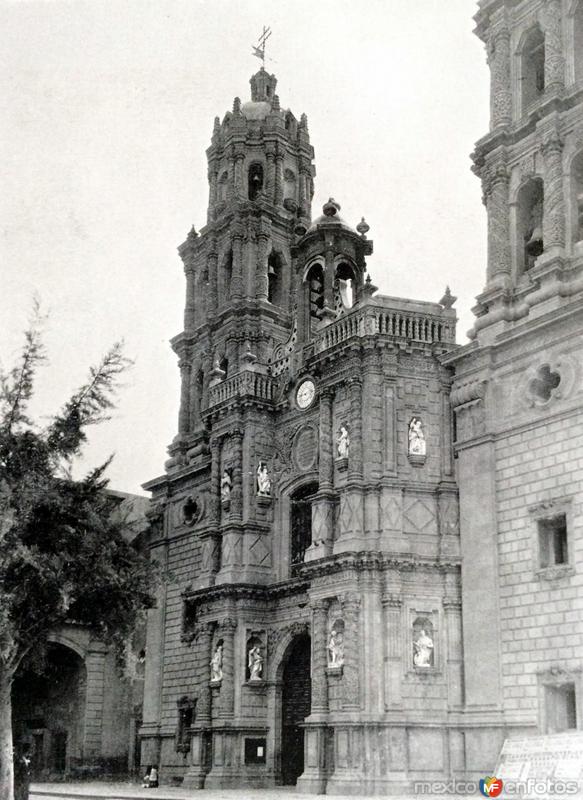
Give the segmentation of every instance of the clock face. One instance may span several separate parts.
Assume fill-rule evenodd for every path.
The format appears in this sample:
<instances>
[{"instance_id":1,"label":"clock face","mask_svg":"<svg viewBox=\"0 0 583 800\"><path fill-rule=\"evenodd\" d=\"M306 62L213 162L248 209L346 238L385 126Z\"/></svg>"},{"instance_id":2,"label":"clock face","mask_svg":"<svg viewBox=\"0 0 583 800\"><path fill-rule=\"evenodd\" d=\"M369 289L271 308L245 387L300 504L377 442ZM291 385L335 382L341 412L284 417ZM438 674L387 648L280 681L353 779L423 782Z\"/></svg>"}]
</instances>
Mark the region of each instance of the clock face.
<instances>
[{"instance_id":1,"label":"clock face","mask_svg":"<svg viewBox=\"0 0 583 800\"><path fill-rule=\"evenodd\" d=\"M296 401L299 408L304 409L310 406L315 396L315 383L310 379L305 379L300 385L297 390L296 397Z\"/></svg>"}]
</instances>

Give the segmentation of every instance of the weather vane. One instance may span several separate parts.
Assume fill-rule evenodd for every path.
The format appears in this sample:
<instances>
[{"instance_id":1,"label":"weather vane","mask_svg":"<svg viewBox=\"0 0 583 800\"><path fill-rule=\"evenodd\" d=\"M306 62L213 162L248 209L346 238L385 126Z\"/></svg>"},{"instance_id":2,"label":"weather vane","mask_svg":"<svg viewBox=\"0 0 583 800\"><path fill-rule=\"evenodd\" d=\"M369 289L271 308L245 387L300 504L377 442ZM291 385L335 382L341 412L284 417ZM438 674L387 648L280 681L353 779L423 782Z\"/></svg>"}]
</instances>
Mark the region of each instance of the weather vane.
<instances>
[{"instance_id":1,"label":"weather vane","mask_svg":"<svg viewBox=\"0 0 583 800\"><path fill-rule=\"evenodd\" d=\"M257 46L252 46L253 50L253 55L260 59L264 68L265 64L265 56L266 40L270 37L272 32L270 27L263 26L263 31L261 35L258 40Z\"/></svg>"}]
</instances>

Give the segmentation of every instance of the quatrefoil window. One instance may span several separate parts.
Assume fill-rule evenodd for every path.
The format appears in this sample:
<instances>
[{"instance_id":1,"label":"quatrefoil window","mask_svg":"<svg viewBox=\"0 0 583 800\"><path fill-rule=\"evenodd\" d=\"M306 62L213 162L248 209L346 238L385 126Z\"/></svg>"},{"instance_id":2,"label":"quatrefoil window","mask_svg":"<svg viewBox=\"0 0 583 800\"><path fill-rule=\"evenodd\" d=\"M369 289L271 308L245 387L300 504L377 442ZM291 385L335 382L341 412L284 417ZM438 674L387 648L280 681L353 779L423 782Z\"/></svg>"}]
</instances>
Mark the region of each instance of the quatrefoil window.
<instances>
[{"instance_id":1,"label":"quatrefoil window","mask_svg":"<svg viewBox=\"0 0 583 800\"><path fill-rule=\"evenodd\" d=\"M536 373L529 383L529 392L533 400L540 404L548 402L561 382L561 374L546 364L537 369Z\"/></svg>"}]
</instances>

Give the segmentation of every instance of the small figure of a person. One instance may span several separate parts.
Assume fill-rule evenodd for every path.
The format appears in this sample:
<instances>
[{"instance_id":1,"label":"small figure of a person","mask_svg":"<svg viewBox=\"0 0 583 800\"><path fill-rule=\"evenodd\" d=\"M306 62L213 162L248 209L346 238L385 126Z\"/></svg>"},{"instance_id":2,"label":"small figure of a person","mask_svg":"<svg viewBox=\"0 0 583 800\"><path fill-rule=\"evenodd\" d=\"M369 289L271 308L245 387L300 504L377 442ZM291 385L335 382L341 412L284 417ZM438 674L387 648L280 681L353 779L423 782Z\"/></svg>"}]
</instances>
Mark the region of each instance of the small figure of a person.
<instances>
[{"instance_id":1,"label":"small figure of a person","mask_svg":"<svg viewBox=\"0 0 583 800\"><path fill-rule=\"evenodd\" d=\"M341 666L344 660L343 643L343 634L335 629L332 629L328 646L329 660L329 666Z\"/></svg>"},{"instance_id":2,"label":"small figure of a person","mask_svg":"<svg viewBox=\"0 0 583 800\"><path fill-rule=\"evenodd\" d=\"M414 653L413 658L415 666L422 667L428 667L432 666L434 643L431 637L422 629L419 636L413 643Z\"/></svg>"},{"instance_id":3,"label":"small figure of a person","mask_svg":"<svg viewBox=\"0 0 583 800\"><path fill-rule=\"evenodd\" d=\"M337 439L337 452L339 458L347 458L349 454L350 442L350 437L348 431L343 424L340 428L339 433Z\"/></svg>"},{"instance_id":4,"label":"small figure of a person","mask_svg":"<svg viewBox=\"0 0 583 800\"><path fill-rule=\"evenodd\" d=\"M222 645L223 644L219 643L216 648L210 662L211 681L218 681L222 680L223 675L222 670Z\"/></svg>"},{"instance_id":5,"label":"small figure of a person","mask_svg":"<svg viewBox=\"0 0 583 800\"><path fill-rule=\"evenodd\" d=\"M426 455L426 441L421 420L417 417L413 417L409 425L408 440L409 438L409 454L414 455Z\"/></svg>"},{"instance_id":6,"label":"small figure of a person","mask_svg":"<svg viewBox=\"0 0 583 800\"><path fill-rule=\"evenodd\" d=\"M221 481L221 501L225 502L230 500L232 485L232 480L230 474L227 470L224 470Z\"/></svg>"},{"instance_id":7,"label":"small figure of a person","mask_svg":"<svg viewBox=\"0 0 583 800\"><path fill-rule=\"evenodd\" d=\"M265 496L269 496L271 492L271 480L268 471L266 462L261 462L258 467L257 472L257 480L258 494Z\"/></svg>"},{"instance_id":8,"label":"small figure of a person","mask_svg":"<svg viewBox=\"0 0 583 800\"><path fill-rule=\"evenodd\" d=\"M259 646L257 645L250 649L248 657L248 666L250 673L249 681L254 681L261 680L263 664L263 658Z\"/></svg>"}]
</instances>

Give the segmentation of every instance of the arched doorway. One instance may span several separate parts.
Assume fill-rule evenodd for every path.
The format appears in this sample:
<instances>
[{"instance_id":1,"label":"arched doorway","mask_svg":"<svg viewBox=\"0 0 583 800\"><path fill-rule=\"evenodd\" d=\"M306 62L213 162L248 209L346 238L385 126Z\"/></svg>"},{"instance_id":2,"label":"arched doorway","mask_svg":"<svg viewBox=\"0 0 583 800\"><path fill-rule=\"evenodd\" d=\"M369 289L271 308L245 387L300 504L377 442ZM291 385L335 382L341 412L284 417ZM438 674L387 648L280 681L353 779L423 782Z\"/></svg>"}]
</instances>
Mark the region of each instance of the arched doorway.
<instances>
[{"instance_id":1,"label":"arched doorway","mask_svg":"<svg viewBox=\"0 0 583 800\"><path fill-rule=\"evenodd\" d=\"M42 778L51 775L62 775L68 772L82 754L85 706L86 670L83 660L76 652L60 644L51 644L48 649L45 664L37 670L22 668L15 679L12 696L13 706L13 722L15 741L29 743L31 751L31 769L34 778Z\"/></svg>"},{"instance_id":2,"label":"arched doorway","mask_svg":"<svg viewBox=\"0 0 583 800\"><path fill-rule=\"evenodd\" d=\"M287 785L295 785L298 778L304 771L304 730L299 726L311 712L311 640L307 633L298 636L291 642L287 652L282 675L282 727L281 748L282 784Z\"/></svg>"}]
</instances>

